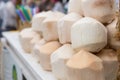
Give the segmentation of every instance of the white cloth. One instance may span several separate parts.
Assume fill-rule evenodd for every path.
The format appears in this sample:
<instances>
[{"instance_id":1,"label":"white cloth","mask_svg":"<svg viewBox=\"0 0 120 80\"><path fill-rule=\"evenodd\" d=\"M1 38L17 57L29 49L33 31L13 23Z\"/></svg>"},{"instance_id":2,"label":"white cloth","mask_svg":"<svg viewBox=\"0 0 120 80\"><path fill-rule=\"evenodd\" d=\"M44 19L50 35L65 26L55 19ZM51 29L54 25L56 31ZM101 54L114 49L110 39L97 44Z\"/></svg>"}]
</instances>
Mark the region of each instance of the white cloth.
<instances>
[{"instance_id":1,"label":"white cloth","mask_svg":"<svg viewBox=\"0 0 120 80\"><path fill-rule=\"evenodd\" d=\"M5 3L2 1L0 1L0 19L3 19L5 8Z\"/></svg>"},{"instance_id":2,"label":"white cloth","mask_svg":"<svg viewBox=\"0 0 120 80\"><path fill-rule=\"evenodd\" d=\"M119 5L120 7L119 3L119 0L115 0L116 2L116 9L119 10Z\"/></svg>"},{"instance_id":3,"label":"white cloth","mask_svg":"<svg viewBox=\"0 0 120 80\"><path fill-rule=\"evenodd\" d=\"M17 26L16 15L17 17L16 13L16 9L14 4L10 1L9 0L6 4L5 9L5 14L4 15L2 28L4 29L5 27L9 25L9 26L13 26L16 27Z\"/></svg>"},{"instance_id":4,"label":"white cloth","mask_svg":"<svg viewBox=\"0 0 120 80\"><path fill-rule=\"evenodd\" d=\"M4 12L3 14L4 10L5 12L5 3L2 1L0 1L0 17L2 20L3 17Z\"/></svg>"}]
</instances>

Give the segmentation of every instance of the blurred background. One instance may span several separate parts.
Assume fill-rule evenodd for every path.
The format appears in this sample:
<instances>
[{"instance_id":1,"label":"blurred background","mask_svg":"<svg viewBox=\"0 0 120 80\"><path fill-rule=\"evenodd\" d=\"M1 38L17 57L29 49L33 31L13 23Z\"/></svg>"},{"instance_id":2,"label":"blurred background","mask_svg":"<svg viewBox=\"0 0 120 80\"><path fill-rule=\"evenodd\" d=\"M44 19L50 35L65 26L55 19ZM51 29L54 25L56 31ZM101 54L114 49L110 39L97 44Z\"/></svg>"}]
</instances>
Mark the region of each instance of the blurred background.
<instances>
[{"instance_id":1,"label":"blurred background","mask_svg":"<svg viewBox=\"0 0 120 80\"><path fill-rule=\"evenodd\" d=\"M20 28L20 26L30 26L30 23L33 16L38 13L44 11L52 10L53 11L59 11L65 13L67 13L67 9L68 3L69 0L0 0L0 36L1 38L2 36L1 32L2 33L4 31L16 30Z\"/></svg>"},{"instance_id":2,"label":"blurred background","mask_svg":"<svg viewBox=\"0 0 120 80\"><path fill-rule=\"evenodd\" d=\"M21 30L23 28L32 26L31 25L31 20L34 15L43 11L48 11L50 10L55 11L59 11L63 13L67 14L68 6L68 4L69 0L0 0L0 39L2 36L2 32L6 31L17 30ZM116 9L119 11L120 10L119 5L119 0L116 0ZM120 77L119 78L118 80L120 80ZM120 72L119 75L120 76Z\"/></svg>"}]
</instances>

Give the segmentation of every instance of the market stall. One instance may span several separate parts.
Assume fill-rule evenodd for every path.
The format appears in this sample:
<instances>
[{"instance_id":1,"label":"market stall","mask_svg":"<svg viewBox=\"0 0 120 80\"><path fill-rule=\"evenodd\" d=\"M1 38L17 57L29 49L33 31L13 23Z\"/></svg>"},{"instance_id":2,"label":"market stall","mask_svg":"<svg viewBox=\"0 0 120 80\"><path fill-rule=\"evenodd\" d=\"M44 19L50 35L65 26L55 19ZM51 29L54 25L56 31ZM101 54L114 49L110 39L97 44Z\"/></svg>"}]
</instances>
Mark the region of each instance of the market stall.
<instances>
[{"instance_id":1,"label":"market stall","mask_svg":"<svg viewBox=\"0 0 120 80\"><path fill-rule=\"evenodd\" d=\"M70 0L68 7L68 13L66 14L60 12L54 11L47 11L36 14L31 18L31 24L32 25L26 26L30 28L25 28L20 31L12 32L4 32L3 35L2 43L3 47L2 46L3 51L7 51L2 53L3 59L3 72L4 80L60 80L116 80L117 78L119 67L119 62L118 58L120 47L120 31L118 13L118 9L116 6L115 0ZM24 6L23 8L22 6L18 12L22 9L24 10ZM23 19L22 16L21 19Z\"/></svg>"}]
</instances>

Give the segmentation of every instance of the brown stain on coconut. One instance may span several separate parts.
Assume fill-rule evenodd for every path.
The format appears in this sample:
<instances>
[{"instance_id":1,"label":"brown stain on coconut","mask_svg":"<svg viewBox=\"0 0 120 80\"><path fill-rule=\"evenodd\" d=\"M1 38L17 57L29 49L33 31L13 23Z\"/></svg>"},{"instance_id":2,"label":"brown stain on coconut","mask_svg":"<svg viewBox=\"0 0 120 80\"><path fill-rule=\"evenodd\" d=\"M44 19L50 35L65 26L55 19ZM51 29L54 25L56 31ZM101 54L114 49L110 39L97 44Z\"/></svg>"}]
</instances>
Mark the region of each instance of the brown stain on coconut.
<instances>
[{"instance_id":1,"label":"brown stain on coconut","mask_svg":"<svg viewBox=\"0 0 120 80\"><path fill-rule=\"evenodd\" d=\"M116 30L117 28L117 31L115 35L115 39L119 41L120 41L120 13L119 13L115 16L118 16L118 21L116 25L117 25Z\"/></svg>"},{"instance_id":2,"label":"brown stain on coconut","mask_svg":"<svg viewBox=\"0 0 120 80\"><path fill-rule=\"evenodd\" d=\"M97 0L93 3L93 7L97 7L106 6L106 5L110 6L111 10L112 8L113 10L114 0Z\"/></svg>"}]
</instances>

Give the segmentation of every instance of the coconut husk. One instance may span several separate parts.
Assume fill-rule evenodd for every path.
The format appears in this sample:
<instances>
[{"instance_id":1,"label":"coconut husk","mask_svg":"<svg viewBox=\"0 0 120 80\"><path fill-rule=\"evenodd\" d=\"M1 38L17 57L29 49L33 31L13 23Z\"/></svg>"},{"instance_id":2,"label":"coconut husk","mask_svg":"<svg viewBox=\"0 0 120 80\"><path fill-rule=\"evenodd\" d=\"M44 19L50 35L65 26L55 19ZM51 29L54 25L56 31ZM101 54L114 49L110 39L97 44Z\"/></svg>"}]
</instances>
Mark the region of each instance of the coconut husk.
<instances>
[{"instance_id":1,"label":"coconut husk","mask_svg":"<svg viewBox=\"0 0 120 80\"><path fill-rule=\"evenodd\" d=\"M118 32L116 34L116 39L119 40L120 40L120 0L119 1L119 9L117 13L118 19L117 28ZM117 50L119 63L119 69L118 73L117 80L120 80L120 50Z\"/></svg>"},{"instance_id":2,"label":"coconut husk","mask_svg":"<svg viewBox=\"0 0 120 80\"><path fill-rule=\"evenodd\" d=\"M116 35L115 35L116 40L120 41L120 8L119 8L119 11L117 11L116 16L118 17L117 27L116 27L118 31L116 32ZM120 2L119 2L119 5L120 5ZM120 1L120 0L119 0Z\"/></svg>"},{"instance_id":3,"label":"coconut husk","mask_svg":"<svg viewBox=\"0 0 120 80\"><path fill-rule=\"evenodd\" d=\"M117 27L119 31L118 32L116 35L116 38L117 36L120 40L120 0L119 1L119 9L118 13L117 17L118 15L118 20ZM120 49L118 50L117 51L118 55L119 65L120 67ZM117 80L120 80L120 68L119 66L118 77L117 75Z\"/></svg>"},{"instance_id":4,"label":"coconut husk","mask_svg":"<svg viewBox=\"0 0 120 80\"><path fill-rule=\"evenodd\" d=\"M117 27L116 27L118 31L117 31L115 36L113 37L117 40L120 41L120 15L119 17L120 13L118 12L117 11L116 15L118 18Z\"/></svg>"}]
</instances>

